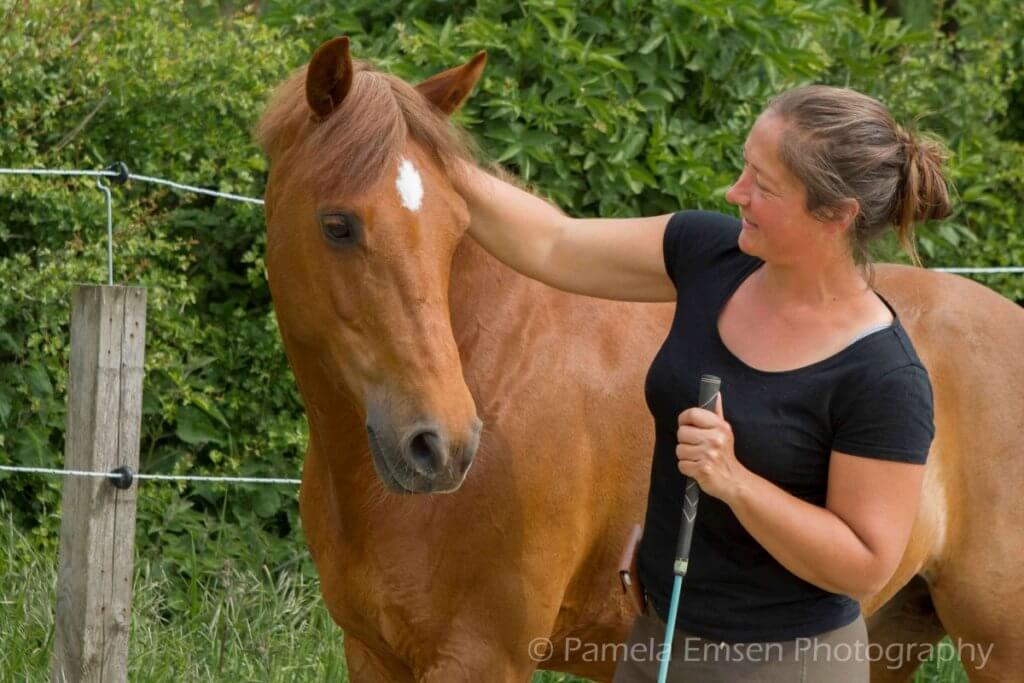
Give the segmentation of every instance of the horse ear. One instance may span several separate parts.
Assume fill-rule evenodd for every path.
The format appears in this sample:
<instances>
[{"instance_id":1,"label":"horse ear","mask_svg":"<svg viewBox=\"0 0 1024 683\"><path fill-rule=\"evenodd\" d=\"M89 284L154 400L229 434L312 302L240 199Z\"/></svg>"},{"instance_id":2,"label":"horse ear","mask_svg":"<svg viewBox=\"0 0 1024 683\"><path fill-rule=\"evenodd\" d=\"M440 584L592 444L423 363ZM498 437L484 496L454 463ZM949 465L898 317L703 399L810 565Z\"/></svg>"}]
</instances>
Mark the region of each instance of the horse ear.
<instances>
[{"instance_id":1,"label":"horse ear","mask_svg":"<svg viewBox=\"0 0 1024 683\"><path fill-rule=\"evenodd\" d=\"M317 116L326 117L343 101L351 86L353 77L353 66L349 51L349 38L345 36L326 41L316 50L307 68L306 81L306 97L308 105Z\"/></svg>"},{"instance_id":2,"label":"horse ear","mask_svg":"<svg viewBox=\"0 0 1024 683\"><path fill-rule=\"evenodd\" d=\"M480 51L469 62L440 73L417 85L416 89L428 100L448 116L454 113L464 102L481 76L486 60L486 51Z\"/></svg>"}]
</instances>

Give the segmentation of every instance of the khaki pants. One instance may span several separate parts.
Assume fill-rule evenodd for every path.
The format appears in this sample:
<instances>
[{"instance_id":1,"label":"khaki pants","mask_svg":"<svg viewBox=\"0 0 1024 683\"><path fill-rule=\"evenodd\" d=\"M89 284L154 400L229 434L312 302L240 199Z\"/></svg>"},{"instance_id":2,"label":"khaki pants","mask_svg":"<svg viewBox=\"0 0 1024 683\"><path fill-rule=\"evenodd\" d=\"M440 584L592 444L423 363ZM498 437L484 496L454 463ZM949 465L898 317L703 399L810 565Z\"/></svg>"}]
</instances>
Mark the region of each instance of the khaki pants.
<instances>
[{"instance_id":1,"label":"khaki pants","mask_svg":"<svg viewBox=\"0 0 1024 683\"><path fill-rule=\"evenodd\" d=\"M668 682L677 683L869 683L868 637L863 615L852 622L838 629L807 638L767 643L725 643L699 638L677 628L673 639L672 656L668 672ZM646 610L636 618L629 637L624 657L620 655L612 683L656 683L660 664L659 657L664 641L666 625L648 603Z\"/></svg>"}]
</instances>

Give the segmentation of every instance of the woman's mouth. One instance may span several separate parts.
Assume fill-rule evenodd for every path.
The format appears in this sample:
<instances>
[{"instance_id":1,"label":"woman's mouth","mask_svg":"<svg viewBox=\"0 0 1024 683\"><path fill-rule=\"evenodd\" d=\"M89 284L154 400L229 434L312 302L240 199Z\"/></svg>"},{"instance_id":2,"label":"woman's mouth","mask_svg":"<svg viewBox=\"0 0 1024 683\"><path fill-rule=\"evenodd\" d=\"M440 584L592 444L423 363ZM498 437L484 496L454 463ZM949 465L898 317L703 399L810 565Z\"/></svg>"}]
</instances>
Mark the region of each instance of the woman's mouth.
<instances>
[{"instance_id":1,"label":"woman's mouth","mask_svg":"<svg viewBox=\"0 0 1024 683\"><path fill-rule=\"evenodd\" d=\"M757 225L752 223L744 217L742 220L742 227L748 229L757 229Z\"/></svg>"}]
</instances>

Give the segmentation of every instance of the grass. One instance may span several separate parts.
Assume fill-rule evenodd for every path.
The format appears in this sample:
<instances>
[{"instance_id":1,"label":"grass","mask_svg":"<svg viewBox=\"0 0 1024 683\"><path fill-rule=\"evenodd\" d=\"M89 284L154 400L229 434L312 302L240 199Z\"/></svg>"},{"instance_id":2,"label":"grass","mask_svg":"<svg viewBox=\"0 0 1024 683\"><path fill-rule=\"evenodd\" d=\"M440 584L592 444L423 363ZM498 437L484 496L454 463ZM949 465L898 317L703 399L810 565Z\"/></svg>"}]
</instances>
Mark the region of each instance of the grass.
<instances>
[{"instance_id":1,"label":"grass","mask_svg":"<svg viewBox=\"0 0 1024 683\"><path fill-rule=\"evenodd\" d=\"M348 680L343 649L343 636L324 609L316 580L297 572L282 571L279 575L236 568L228 560L220 571L190 580L159 575L159 565L140 559L136 568L129 652L129 680L135 683L217 681L274 683L299 681L344 683ZM56 560L33 549L8 519L4 521L0 557L0 681L16 683L48 680L54 637L53 615L55 603ZM953 683L967 680L947 638L939 654L920 668L914 683ZM587 683L586 679L555 672L538 672L531 683Z\"/></svg>"},{"instance_id":2,"label":"grass","mask_svg":"<svg viewBox=\"0 0 1024 683\"><path fill-rule=\"evenodd\" d=\"M282 572L278 577L234 568L229 561L218 573L190 581L160 576L158 564L140 560L136 568L129 650L129 680L135 682L229 681L269 683L303 681L347 681L341 635L321 603L317 582L298 573ZM41 556L20 542L8 523L0 566L0 680L16 682L48 680L54 639L53 616L55 601L56 565L54 558Z\"/></svg>"}]
</instances>

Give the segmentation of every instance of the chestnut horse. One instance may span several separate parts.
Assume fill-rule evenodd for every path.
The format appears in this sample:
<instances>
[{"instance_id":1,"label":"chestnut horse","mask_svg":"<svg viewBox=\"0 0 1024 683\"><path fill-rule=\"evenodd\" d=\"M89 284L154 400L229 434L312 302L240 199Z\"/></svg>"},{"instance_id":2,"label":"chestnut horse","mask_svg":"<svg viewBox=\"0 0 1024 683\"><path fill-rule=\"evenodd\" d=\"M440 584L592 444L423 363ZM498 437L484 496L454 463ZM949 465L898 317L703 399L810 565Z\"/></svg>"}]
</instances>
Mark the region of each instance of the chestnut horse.
<instances>
[{"instance_id":1,"label":"chestnut horse","mask_svg":"<svg viewBox=\"0 0 1024 683\"><path fill-rule=\"evenodd\" d=\"M482 74L485 54L414 86L351 59L346 37L324 42L312 60L281 84L258 125L258 138L271 162L266 197L268 278L284 346L305 404L310 433L300 496L302 522L328 610L344 633L344 646L352 681L526 681L539 666L609 681L615 665L611 644L623 642L636 612L618 586L617 563L631 525L643 520L654 430L642 393L648 366L669 328L674 305L615 302L563 293L513 272L466 238L468 211L458 192L460 164L471 157L447 116L459 108ZM1024 311L994 292L962 277L884 264L876 269L876 288L893 304L934 380L937 432L927 467L926 488L910 546L886 589L863 604L873 643L935 644L945 633L962 640L961 657L973 680L1006 680L1024 670L1023 613L1024 366L1017 349L1024 336ZM906 680L918 660L896 670L884 658L874 665L874 680ZM989 658L971 658L973 644L984 645ZM548 649L531 642L540 637L552 639Z\"/></svg>"}]
</instances>

